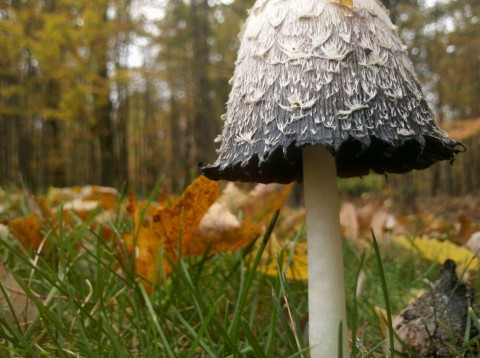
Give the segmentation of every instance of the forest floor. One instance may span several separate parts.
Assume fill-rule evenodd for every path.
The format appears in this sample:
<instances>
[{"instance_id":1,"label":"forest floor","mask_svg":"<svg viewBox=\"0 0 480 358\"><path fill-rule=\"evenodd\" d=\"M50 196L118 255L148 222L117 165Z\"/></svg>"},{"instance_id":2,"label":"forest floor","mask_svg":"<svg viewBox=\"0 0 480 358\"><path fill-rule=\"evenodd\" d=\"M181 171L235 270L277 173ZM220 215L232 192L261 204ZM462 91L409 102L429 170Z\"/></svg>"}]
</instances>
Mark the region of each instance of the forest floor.
<instances>
[{"instance_id":1,"label":"forest floor","mask_svg":"<svg viewBox=\"0 0 480 358\"><path fill-rule=\"evenodd\" d=\"M195 181L179 198L155 189L149 199L141 201L110 188L88 187L52 189L44 196L33 196L23 190L0 190L0 357L23 357L307 357L308 343L305 329L308 318L304 218L302 209L289 207L286 203L292 186L257 186L246 192L231 184L221 191L217 184ZM355 196L344 195L341 211L348 320L354 357L384 356L388 350L388 328L382 315L387 304L382 279L387 282L388 302L395 316L441 275L441 266L447 258L453 259L463 280L478 291L480 266L474 256L480 248L478 207L480 197L455 198L441 197L423 199L412 205L396 205L392 197L372 192L365 192ZM459 340L451 338L456 354L468 356L479 340L467 334ZM480 326L477 318L479 310L475 303L467 318L469 326ZM277 208L282 208L272 232L269 226ZM379 243L380 256L373 250L372 229Z\"/></svg>"}]
</instances>

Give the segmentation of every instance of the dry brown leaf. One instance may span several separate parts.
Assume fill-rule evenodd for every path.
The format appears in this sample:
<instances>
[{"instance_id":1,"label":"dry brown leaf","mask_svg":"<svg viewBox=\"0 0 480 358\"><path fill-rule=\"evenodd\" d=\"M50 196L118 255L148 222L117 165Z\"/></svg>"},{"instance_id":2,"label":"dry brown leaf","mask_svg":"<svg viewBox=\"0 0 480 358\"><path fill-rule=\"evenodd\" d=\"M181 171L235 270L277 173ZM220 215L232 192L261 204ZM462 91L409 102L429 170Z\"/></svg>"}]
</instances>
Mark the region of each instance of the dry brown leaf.
<instances>
[{"instance_id":1,"label":"dry brown leaf","mask_svg":"<svg viewBox=\"0 0 480 358\"><path fill-rule=\"evenodd\" d=\"M398 225L394 216L388 213L386 202L374 202L368 203L358 208L352 202L343 202L340 211L340 221L343 235L347 238L352 240L355 245L361 247L371 244L372 230L375 234L377 240L380 242L385 239L387 234L394 230Z\"/></svg>"},{"instance_id":2,"label":"dry brown leaf","mask_svg":"<svg viewBox=\"0 0 480 358\"><path fill-rule=\"evenodd\" d=\"M436 237L447 237L451 233L453 233L453 226L442 217L438 217L434 214L421 209L417 214L405 216L398 215L394 218L397 222L397 226L394 230L394 234L399 235L410 235Z\"/></svg>"},{"instance_id":3,"label":"dry brown leaf","mask_svg":"<svg viewBox=\"0 0 480 358\"><path fill-rule=\"evenodd\" d=\"M61 188L49 188L47 195L47 200L53 207L57 207L63 204L63 209L74 211L79 217L84 218L92 211L99 207L105 210L114 210L118 204L118 192L115 188L96 186L82 186L84 187Z\"/></svg>"},{"instance_id":4,"label":"dry brown leaf","mask_svg":"<svg viewBox=\"0 0 480 358\"><path fill-rule=\"evenodd\" d=\"M454 241L460 245L464 245L467 243L474 233L480 231L480 227L469 217L462 212L458 217L459 228L454 237Z\"/></svg>"},{"instance_id":5,"label":"dry brown leaf","mask_svg":"<svg viewBox=\"0 0 480 358\"><path fill-rule=\"evenodd\" d=\"M118 197L118 192L115 188L96 186L86 186L81 189L79 194L83 201L90 201L97 202L102 209L109 210L113 210L117 207Z\"/></svg>"},{"instance_id":6,"label":"dry brown leaf","mask_svg":"<svg viewBox=\"0 0 480 358\"><path fill-rule=\"evenodd\" d=\"M27 217L17 218L12 220L8 222L8 226L11 232L21 243L24 247L28 249L32 249L36 250L40 245L44 238L42 232L42 226L40 221L36 215L33 214Z\"/></svg>"},{"instance_id":7,"label":"dry brown leaf","mask_svg":"<svg viewBox=\"0 0 480 358\"><path fill-rule=\"evenodd\" d=\"M0 304L6 312L8 318L13 322L18 321L20 325L24 325L32 321L38 313L37 307L34 304L23 290L5 265L0 260L0 284L6 292L7 296L6 298L2 290L0 290Z\"/></svg>"},{"instance_id":8,"label":"dry brown leaf","mask_svg":"<svg viewBox=\"0 0 480 358\"><path fill-rule=\"evenodd\" d=\"M361 236L365 233L371 233L372 221L374 217L378 212L383 210L385 204L381 202L375 202L373 203L369 203L357 209L357 215L359 226L359 231Z\"/></svg>"},{"instance_id":9,"label":"dry brown leaf","mask_svg":"<svg viewBox=\"0 0 480 358\"><path fill-rule=\"evenodd\" d=\"M196 231L201 220L211 206L220 197L220 192L218 183L210 180L203 176L200 176L189 186L185 190L181 198L170 207L161 208L153 218L154 224L154 229L159 236L165 238L165 247L168 252L173 252L175 248L179 247L180 240L183 247L189 246L193 235Z\"/></svg>"},{"instance_id":10,"label":"dry brown leaf","mask_svg":"<svg viewBox=\"0 0 480 358\"><path fill-rule=\"evenodd\" d=\"M261 229L259 225L245 218L241 223L221 201L215 202L220 196L219 184L202 176L198 178L186 189L181 198L174 198L170 200L171 205L167 207L145 208L145 204L137 205L133 196L129 205L129 212L134 211L134 233L124 236L127 248L131 255L135 249L135 262L136 272L145 279L143 283L147 290L151 289L150 283L158 282L159 276L171 274L173 268L169 262L176 262L179 250L184 256L197 256L235 250L247 246L260 233ZM144 221L140 220L143 211ZM157 263L162 254L162 261Z\"/></svg>"},{"instance_id":11,"label":"dry brown leaf","mask_svg":"<svg viewBox=\"0 0 480 358\"><path fill-rule=\"evenodd\" d=\"M267 225L270 221L275 211L283 207L293 187L293 184L284 185L278 184L257 184L254 189L250 192L240 208L243 212L243 216L246 220L260 223Z\"/></svg>"},{"instance_id":12,"label":"dry brown leaf","mask_svg":"<svg viewBox=\"0 0 480 358\"><path fill-rule=\"evenodd\" d=\"M246 220L240 222L222 203L214 203L203 218L198 228L198 230L190 245L184 246L184 250L183 254L190 256L196 256L203 255L207 252L210 254L221 252L231 251L248 246L261 232L259 225Z\"/></svg>"},{"instance_id":13,"label":"dry brown leaf","mask_svg":"<svg viewBox=\"0 0 480 358\"><path fill-rule=\"evenodd\" d=\"M230 181L226 186L221 197L218 202L225 205L232 213L236 213L239 209L244 203L248 196L244 194L242 190L238 188L236 184Z\"/></svg>"},{"instance_id":14,"label":"dry brown leaf","mask_svg":"<svg viewBox=\"0 0 480 358\"><path fill-rule=\"evenodd\" d=\"M186 251L185 247L191 247L195 252L195 244L192 240L193 235L196 231L201 220L209 208L220 195L218 183L210 180L201 175L187 188L180 199L173 200L171 207L162 207L156 211L151 218L147 217L141 220L141 211L137 209L134 216L135 226L134 233L124 237L128 251L133 254L135 245L135 265L137 273L149 282L156 282L161 271L168 276L172 270L169 259L175 262L177 258L177 250ZM162 253L163 257L160 267L154 267ZM145 283L146 288L150 289L149 283Z\"/></svg>"}]
</instances>

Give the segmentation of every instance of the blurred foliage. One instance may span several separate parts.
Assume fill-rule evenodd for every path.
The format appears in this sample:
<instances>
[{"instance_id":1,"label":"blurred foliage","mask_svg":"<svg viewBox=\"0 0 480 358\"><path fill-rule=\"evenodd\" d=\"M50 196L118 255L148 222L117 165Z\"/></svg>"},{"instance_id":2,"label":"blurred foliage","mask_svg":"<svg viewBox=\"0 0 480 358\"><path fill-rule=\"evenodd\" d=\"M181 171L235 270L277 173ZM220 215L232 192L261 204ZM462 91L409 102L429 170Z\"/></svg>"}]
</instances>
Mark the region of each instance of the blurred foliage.
<instances>
[{"instance_id":1,"label":"blurred foliage","mask_svg":"<svg viewBox=\"0 0 480 358\"><path fill-rule=\"evenodd\" d=\"M364 193L371 192L379 192L386 187L387 181L385 177L381 175L375 174L370 174L363 177L358 177L342 179L338 181L339 188L342 193L353 196L358 196Z\"/></svg>"},{"instance_id":2,"label":"blurred foliage","mask_svg":"<svg viewBox=\"0 0 480 358\"><path fill-rule=\"evenodd\" d=\"M239 42L237 35L253 1L171 0L153 3L147 0L99 0L94 2L63 0L14 0L0 2L0 133L0 184L24 182L34 190L44 190L50 185L98 184L120 186L126 184L136 188L138 192L147 192L159 179L178 193L197 171L198 161L207 162L215 158L213 139L221 130L220 118L230 89L228 81L232 74ZM399 28L399 33L408 47L420 78L426 89L428 99L441 120L447 120L480 117L480 18L480 3L476 0L429 1L425 0L382 0Z\"/></svg>"},{"instance_id":3,"label":"blurred foliage","mask_svg":"<svg viewBox=\"0 0 480 358\"><path fill-rule=\"evenodd\" d=\"M427 90L431 104L441 120L445 120L480 117L480 104L479 100L480 92L480 50L480 3L476 0L429 1L419 0L417 5L410 2L397 2L398 20L401 36L410 50L410 55L416 66L417 73Z\"/></svg>"}]
</instances>

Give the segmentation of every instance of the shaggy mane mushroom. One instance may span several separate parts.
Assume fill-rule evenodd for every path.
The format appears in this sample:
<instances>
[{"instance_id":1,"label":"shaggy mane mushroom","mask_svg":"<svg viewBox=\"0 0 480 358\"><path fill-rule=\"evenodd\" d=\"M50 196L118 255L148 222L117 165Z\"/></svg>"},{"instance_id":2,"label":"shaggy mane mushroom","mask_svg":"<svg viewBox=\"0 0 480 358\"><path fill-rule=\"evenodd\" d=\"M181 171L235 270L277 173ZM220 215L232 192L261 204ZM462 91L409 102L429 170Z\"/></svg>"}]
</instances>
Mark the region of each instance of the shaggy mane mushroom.
<instances>
[{"instance_id":1,"label":"shaggy mane mushroom","mask_svg":"<svg viewBox=\"0 0 480 358\"><path fill-rule=\"evenodd\" d=\"M377 0L258 0L251 10L243 31L224 122L223 132L217 140L221 142L217 162L201 167L202 171L209 179L269 183L288 183L295 180L304 181L307 230L309 273L309 339L312 357L337 357L339 324L343 327L343 351L348 353L342 252L338 210L337 177L363 176L372 171L378 173L404 173L414 169L424 169L441 160L454 161L455 154L464 148L438 127L425 99L405 46L400 40L384 6Z\"/></svg>"}]
</instances>

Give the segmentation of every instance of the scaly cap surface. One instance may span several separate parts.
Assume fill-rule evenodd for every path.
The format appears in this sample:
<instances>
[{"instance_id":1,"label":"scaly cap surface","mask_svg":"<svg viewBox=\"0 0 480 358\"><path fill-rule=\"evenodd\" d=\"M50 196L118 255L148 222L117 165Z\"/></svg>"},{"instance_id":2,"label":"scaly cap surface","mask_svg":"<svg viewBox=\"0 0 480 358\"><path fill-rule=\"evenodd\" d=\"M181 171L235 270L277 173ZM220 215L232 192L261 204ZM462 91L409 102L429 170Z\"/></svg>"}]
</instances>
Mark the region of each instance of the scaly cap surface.
<instances>
[{"instance_id":1,"label":"scaly cap surface","mask_svg":"<svg viewBox=\"0 0 480 358\"><path fill-rule=\"evenodd\" d=\"M405 46L401 41L382 4L376 0L258 0L251 10L241 35L241 43L224 120L224 131L217 139L221 144L217 161L202 168L203 174L212 179L286 183L300 178L302 171L302 146L323 144L336 158L337 172L340 177L362 176L372 170L378 173L402 173L415 169L423 169L440 160L453 160L460 143L450 139L437 125L424 97Z\"/></svg>"}]
</instances>

